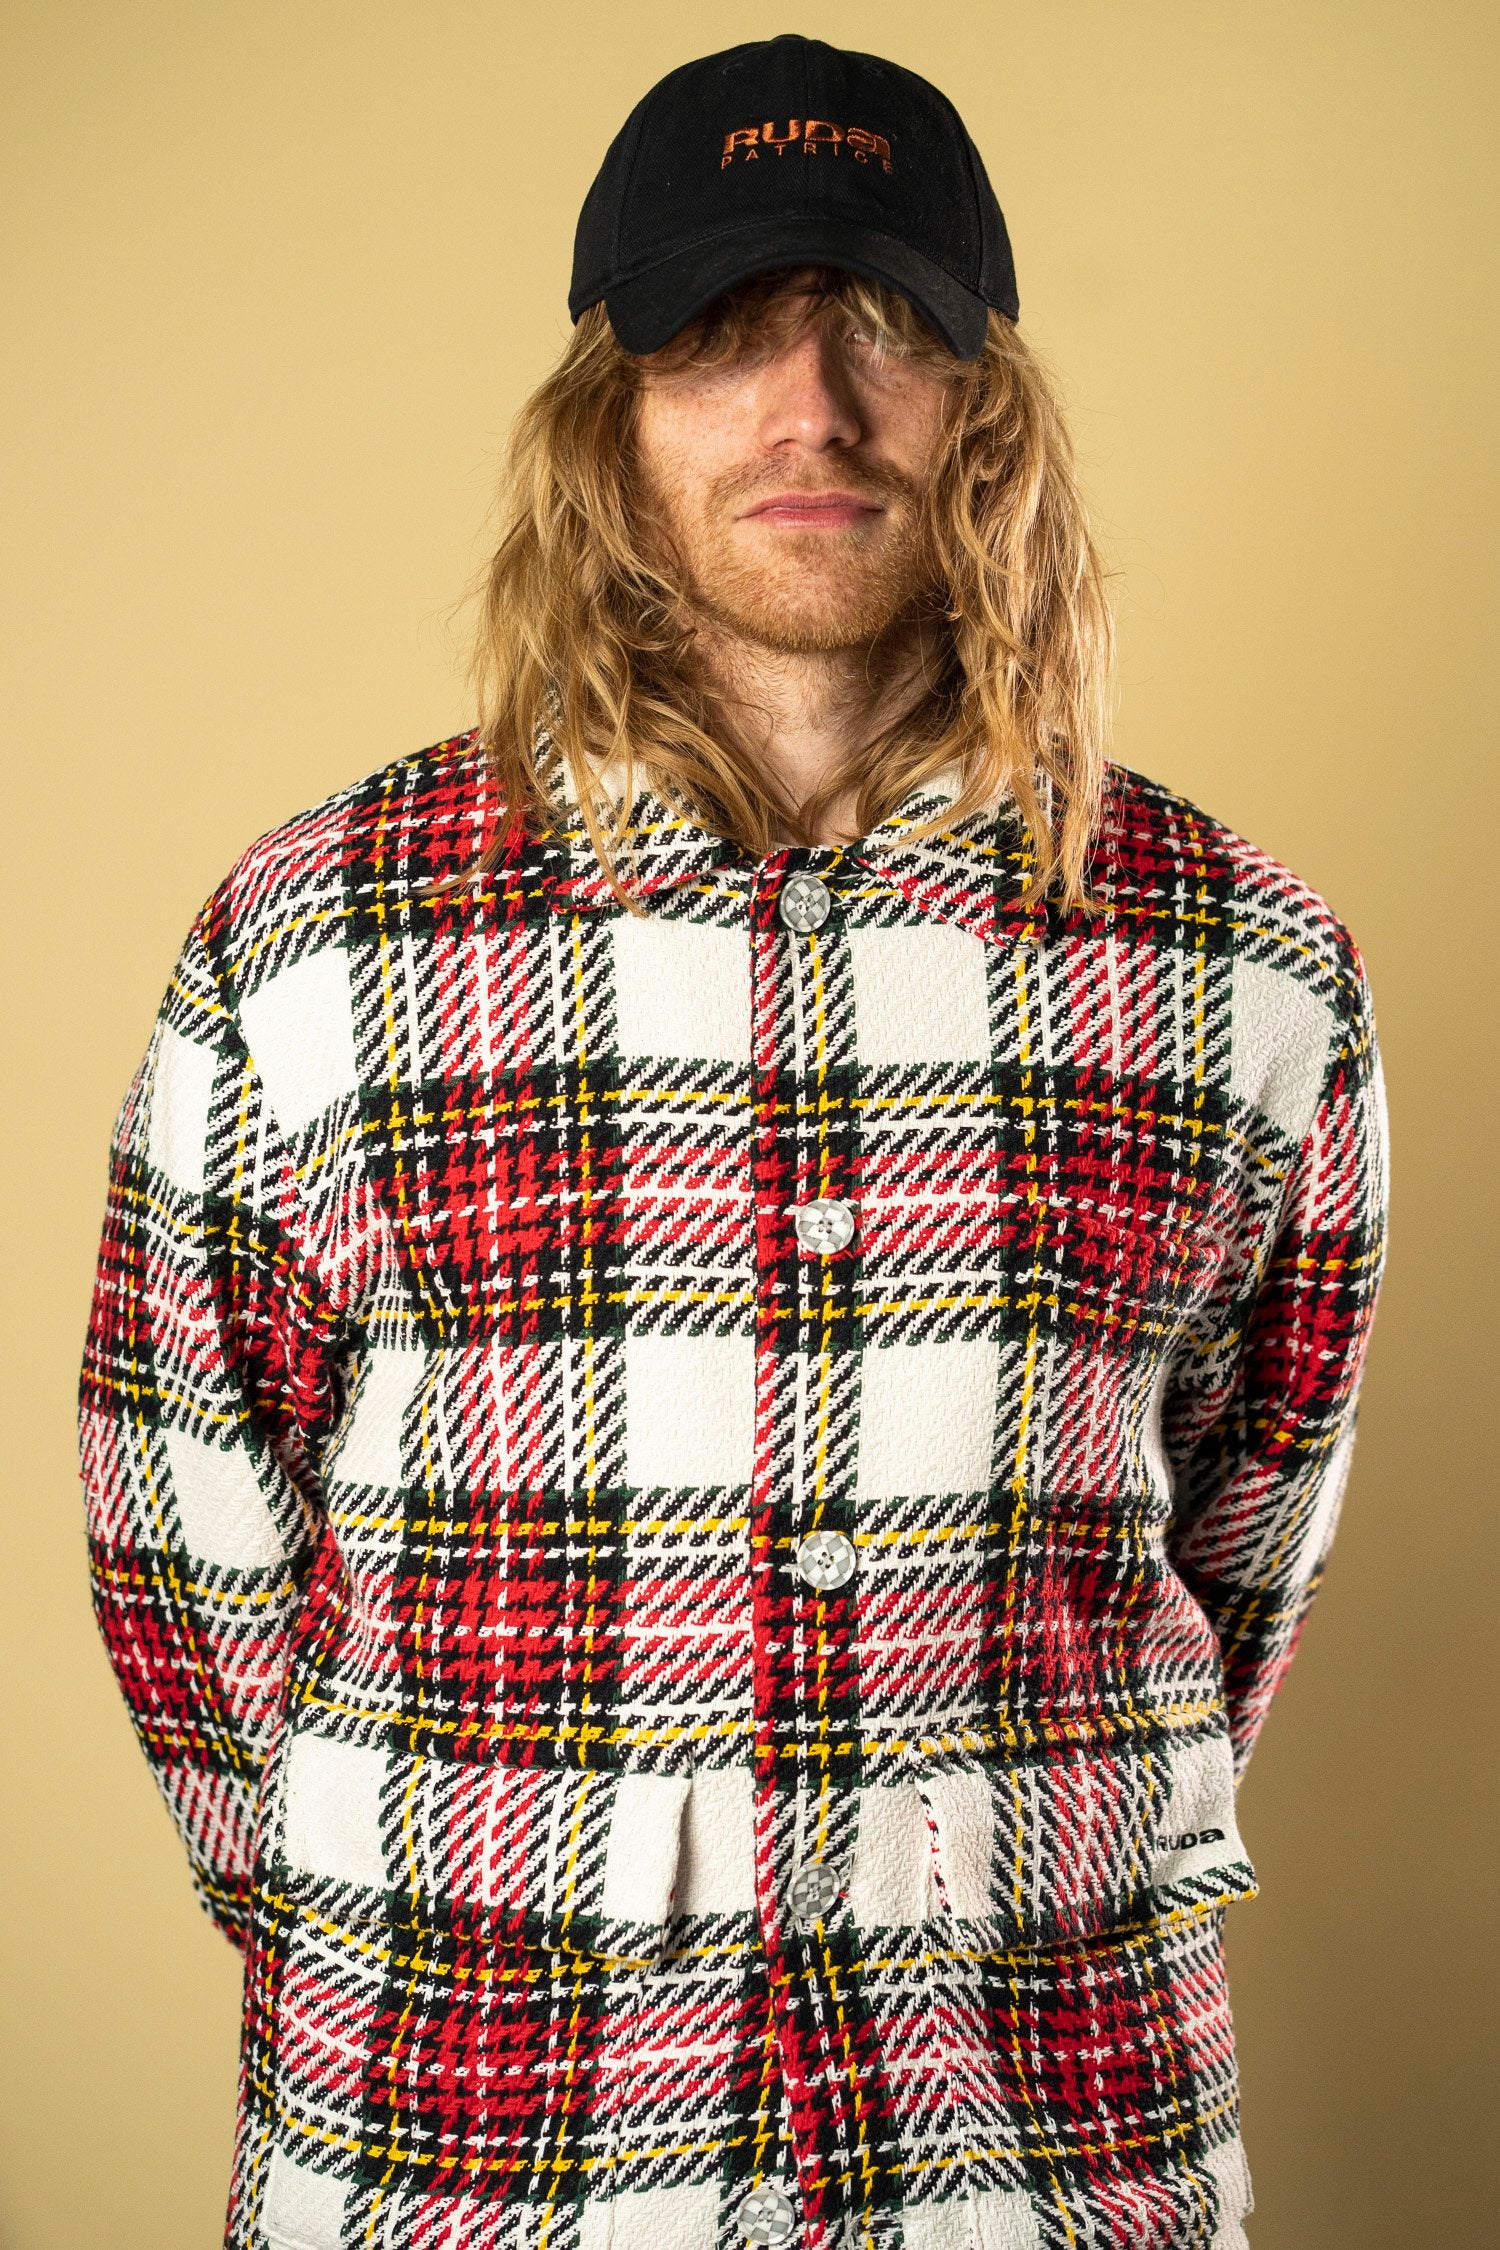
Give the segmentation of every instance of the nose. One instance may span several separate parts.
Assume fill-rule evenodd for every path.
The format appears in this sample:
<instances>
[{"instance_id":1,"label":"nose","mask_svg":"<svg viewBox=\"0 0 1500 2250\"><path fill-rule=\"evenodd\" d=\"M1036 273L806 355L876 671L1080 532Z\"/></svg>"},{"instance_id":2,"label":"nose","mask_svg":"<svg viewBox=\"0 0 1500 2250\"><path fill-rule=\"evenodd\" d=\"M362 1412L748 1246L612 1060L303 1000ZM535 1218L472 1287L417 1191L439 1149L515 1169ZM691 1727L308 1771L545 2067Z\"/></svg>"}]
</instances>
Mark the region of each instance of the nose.
<instances>
[{"instance_id":1,"label":"nose","mask_svg":"<svg viewBox=\"0 0 1500 2250\"><path fill-rule=\"evenodd\" d=\"M847 368L837 344L820 322L814 322L799 336L789 341L768 363L762 385L760 441L767 450L794 444L815 452L858 443L863 432Z\"/></svg>"}]
</instances>

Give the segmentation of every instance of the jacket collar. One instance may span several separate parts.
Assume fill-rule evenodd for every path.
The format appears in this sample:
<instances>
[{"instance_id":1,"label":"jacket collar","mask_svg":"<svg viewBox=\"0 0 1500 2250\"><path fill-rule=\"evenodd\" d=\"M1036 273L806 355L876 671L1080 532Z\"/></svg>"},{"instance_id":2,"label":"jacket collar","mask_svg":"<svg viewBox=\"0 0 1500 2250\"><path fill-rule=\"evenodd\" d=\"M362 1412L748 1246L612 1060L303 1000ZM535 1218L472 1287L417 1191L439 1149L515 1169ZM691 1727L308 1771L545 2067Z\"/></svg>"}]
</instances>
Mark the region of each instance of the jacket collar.
<instances>
[{"instance_id":1,"label":"jacket collar","mask_svg":"<svg viewBox=\"0 0 1500 2250\"><path fill-rule=\"evenodd\" d=\"M941 811L957 794L957 780L943 775L919 786L867 836L847 846L783 847L757 861L648 788L637 792L622 839L618 863L624 885L644 900L691 887L743 892L749 884L778 889L788 872L806 868L825 876L836 893L875 886L896 894L925 916L953 924L986 941L1009 944L1044 934L1046 902L1021 898L1033 861L1025 826L1011 799L945 827ZM571 789L554 780L555 825L540 847L542 881L552 898L574 910L618 904Z\"/></svg>"}]
</instances>

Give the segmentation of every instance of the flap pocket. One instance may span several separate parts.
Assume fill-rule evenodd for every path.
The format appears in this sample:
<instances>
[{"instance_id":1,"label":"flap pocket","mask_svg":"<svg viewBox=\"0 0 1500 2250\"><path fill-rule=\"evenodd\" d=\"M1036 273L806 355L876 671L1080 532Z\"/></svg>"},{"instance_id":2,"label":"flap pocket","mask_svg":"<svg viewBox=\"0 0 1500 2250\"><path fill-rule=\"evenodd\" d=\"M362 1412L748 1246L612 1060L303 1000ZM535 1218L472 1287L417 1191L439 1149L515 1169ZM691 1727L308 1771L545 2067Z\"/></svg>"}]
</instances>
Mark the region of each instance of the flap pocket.
<instances>
[{"instance_id":1,"label":"flap pocket","mask_svg":"<svg viewBox=\"0 0 1500 2250\"><path fill-rule=\"evenodd\" d=\"M1147 1912L1253 1896L1257 1885L1236 1825L1231 1749L1226 1735L1210 1734L1139 1747L1071 1749L1032 1761L947 1757L919 1762L888 1783L861 1788L849 1888L850 1910L857 1924L872 1927L915 1922L966 1925L960 1941L986 1949L1095 1934Z\"/></svg>"},{"instance_id":2,"label":"flap pocket","mask_svg":"<svg viewBox=\"0 0 1500 2250\"><path fill-rule=\"evenodd\" d=\"M673 1911L734 1912L754 1906L751 1773L750 1766L676 1774L425 1759L298 1729L287 1740L262 1851L271 1879L303 1900L320 1900L345 1920L398 1915L498 1930L550 1949L629 1963L657 1960Z\"/></svg>"}]
</instances>

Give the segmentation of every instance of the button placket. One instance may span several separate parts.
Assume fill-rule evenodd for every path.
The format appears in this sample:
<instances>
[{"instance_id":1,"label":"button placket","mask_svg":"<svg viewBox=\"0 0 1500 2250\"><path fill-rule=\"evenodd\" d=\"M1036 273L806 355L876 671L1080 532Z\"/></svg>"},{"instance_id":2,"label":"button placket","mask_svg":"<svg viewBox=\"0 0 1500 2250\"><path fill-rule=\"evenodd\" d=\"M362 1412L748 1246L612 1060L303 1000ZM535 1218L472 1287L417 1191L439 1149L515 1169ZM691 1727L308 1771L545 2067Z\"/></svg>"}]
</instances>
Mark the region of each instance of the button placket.
<instances>
[{"instance_id":1,"label":"button placket","mask_svg":"<svg viewBox=\"0 0 1500 2250\"><path fill-rule=\"evenodd\" d=\"M819 1931L841 1916L857 1807L849 1759L837 1755L857 1724L857 1689L852 1654L856 1623L849 1579L856 1560L852 1542L858 1363L853 1352L858 1242L859 1113L852 954L843 925L843 906L820 871L812 883L793 882L811 869L793 868L761 911L759 963L767 982L753 1020L777 1036L774 1056L766 1053L759 1120L765 1184L780 1189L761 1238L774 1269L778 1395L785 1400L785 1442L768 1460L773 1567L780 1594L764 1722L777 1754L774 1781L780 1919L800 2006L821 2015L834 2006ZM812 2088L804 2098L819 2114L816 2145L849 2148L856 2163L876 2163L876 2152L842 2085Z\"/></svg>"}]
</instances>

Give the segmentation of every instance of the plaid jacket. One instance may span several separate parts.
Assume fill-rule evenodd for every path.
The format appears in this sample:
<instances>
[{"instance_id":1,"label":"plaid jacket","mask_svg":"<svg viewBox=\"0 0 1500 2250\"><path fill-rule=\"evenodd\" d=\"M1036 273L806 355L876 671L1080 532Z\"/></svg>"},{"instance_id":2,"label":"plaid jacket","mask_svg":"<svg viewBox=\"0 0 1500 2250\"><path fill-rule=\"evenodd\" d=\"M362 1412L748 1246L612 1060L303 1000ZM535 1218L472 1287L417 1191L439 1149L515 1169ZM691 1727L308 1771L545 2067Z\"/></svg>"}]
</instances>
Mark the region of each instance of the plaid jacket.
<instances>
[{"instance_id":1,"label":"plaid jacket","mask_svg":"<svg viewBox=\"0 0 1500 2250\"><path fill-rule=\"evenodd\" d=\"M858 849L784 850L756 864L645 798L634 809L642 914L623 911L576 827L518 849L497 875L433 892L476 860L496 808L467 736L390 767L252 846L195 922L120 1118L80 1403L96 1612L207 1909L246 1950L242 2091L227 2243L309 2250L741 2250L746 2242L913 2250L1230 2250L1248 2203L1221 1943L1224 1904L1254 1892L1233 1791L1317 1585L1340 1500L1383 1242L1384 1118L1367 986L1353 942L1315 894L1176 796L1116 768L1094 866L1097 914L1024 904L1025 842L1003 816L915 837L943 800L919 796Z\"/></svg>"}]
</instances>

